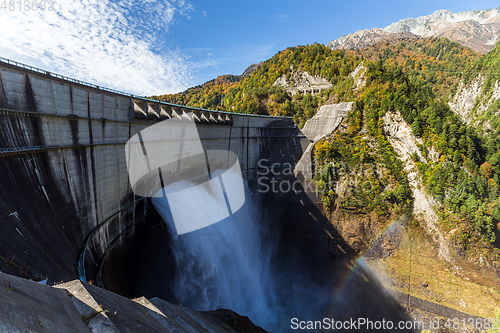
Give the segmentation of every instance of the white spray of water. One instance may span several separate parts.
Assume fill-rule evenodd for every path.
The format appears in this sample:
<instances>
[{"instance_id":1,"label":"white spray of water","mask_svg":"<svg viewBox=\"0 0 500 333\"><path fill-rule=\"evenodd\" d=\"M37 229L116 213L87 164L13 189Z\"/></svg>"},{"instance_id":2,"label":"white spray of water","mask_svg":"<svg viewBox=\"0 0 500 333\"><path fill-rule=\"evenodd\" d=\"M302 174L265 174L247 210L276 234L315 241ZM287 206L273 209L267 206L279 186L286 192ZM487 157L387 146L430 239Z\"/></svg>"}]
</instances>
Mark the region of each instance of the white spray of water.
<instances>
[{"instance_id":1,"label":"white spray of water","mask_svg":"<svg viewBox=\"0 0 500 333\"><path fill-rule=\"evenodd\" d=\"M270 254L262 244L254 209L247 189L247 199L242 208L228 218L202 229L180 235L176 232L169 206L175 204L177 209L181 208L192 215L193 209L205 218L207 214L219 215L216 210L219 204L208 188L199 187L189 198L175 202L168 202L166 198L158 197L151 198L153 203L169 227L173 237L172 248L176 262L174 294L179 302L200 311L226 308L247 316L262 326L274 326L273 303L273 280L270 273ZM225 184L226 190L235 184Z\"/></svg>"},{"instance_id":2,"label":"white spray of water","mask_svg":"<svg viewBox=\"0 0 500 333\"><path fill-rule=\"evenodd\" d=\"M257 211L247 190L245 203L242 208L228 218L204 228L178 236L169 206L176 205L179 210L189 212L189 216L197 215L208 220L214 220L219 215L220 203L210 190L210 186L204 187L198 186L196 191L190 191L190 197L170 203L166 198L153 197L152 202L170 229L173 239L171 245L175 257L176 269L172 290L177 301L196 310L203 311L225 308L249 317L254 323L271 332L289 332L291 318L301 318L301 320L320 320L331 315L335 318L357 318L361 316L375 320L386 318L397 320L411 319L400 311L397 304L388 293L384 291L377 278L362 262L355 266L353 271L346 279L345 266L341 261L338 277L309 274L303 267L304 261L298 261L288 251L283 261L290 263L271 268L272 243L276 241L273 237L269 240L261 235L268 229L265 223L259 223ZM184 183L168 185L181 190L192 185ZM223 183L229 193L235 184ZM333 288L332 282L339 282L338 288Z\"/></svg>"}]
</instances>

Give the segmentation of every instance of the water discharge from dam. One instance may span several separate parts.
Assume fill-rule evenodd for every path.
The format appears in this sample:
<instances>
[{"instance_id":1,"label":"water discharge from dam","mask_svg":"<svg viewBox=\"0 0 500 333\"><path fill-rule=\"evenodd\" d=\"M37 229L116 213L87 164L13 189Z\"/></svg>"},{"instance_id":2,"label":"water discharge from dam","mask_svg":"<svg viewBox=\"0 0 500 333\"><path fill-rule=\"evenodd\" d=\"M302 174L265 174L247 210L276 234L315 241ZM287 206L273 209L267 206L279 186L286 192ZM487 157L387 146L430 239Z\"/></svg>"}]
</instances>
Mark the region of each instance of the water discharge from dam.
<instances>
[{"instance_id":1,"label":"water discharge from dam","mask_svg":"<svg viewBox=\"0 0 500 333\"><path fill-rule=\"evenodd\" d=\"M245 188L246 201L243 207L226 219L202 229L181 235L177 235L167 199L162 197L155 197L151 200L168 226L173 238L171 246L174 254L176 269L173 290L177 301L198 310L212 310L220 308L227 308L248 316L265 327L272 323L262 323L263 320L272 318L273 288L274 283L270 268L270 248L260 240L261 227L257 221L256 211L252 201L250 192ZM177 205L177 209L191 212L195 210L202 215L217 214L218 206L209 189L197 187L195 196L181 202L169 203ZM235 186L230 182L226 187Z\"/></svg>"},{"instance_id":2,"label":"water discharge from dam","mask_svg":"<svg viewBox=\"0 0 500 333\"><path fill-rule=\"evenodd\" d=\"M289 252L278 260L273 260L276 256L278 239L263 218L256 200L245 184L245 203L242 208L228 218L204 228L178 236L169 206L176 204L176 209L188 212L191 217L193 210L202 215L217 214L218 205L209 188L198 187L195 194L183 201L169 202L163 197L152 197L153 203L167 225L172 236L171 248L175 262L175 271L171 288L176 301L199 311L206 311L225 308L249 317L253 322L270 332L289 332L291 319L316 320L333 317L346 320L365 316L374 320L386 318L400 319L405 317L392 297L384 291L375 275L367 266L352 262L341 262L333 266L328 264L316 265ZM235 186L229 182L226 187Z\"/></svg>"},{"instance_id":3,"label":"water discharge from dam","mask_svg":"<svg viewBox=\"0 0 500 333\"><path fill-rule=\"evenodd\" d=\"M217 204L209 189L198 187L196 195L181 202L169 202L164 197L155 197L151 200L168 226L173 238L171 245L175 260L176 269L172 288L176 301L200 311L226 308L248 317L257 324L270 331L279 331L290 319L290 315L298 311L299 304L294 304L292 292L299 296L303 305L313 300L303 295L312 295L311 290L304 292L298 286L296 278L301 274L284 275L282 269L272 269L272 259L276 242L271 241L274 237L269 237L270 231L260 219L258 207L245 184L245 203L243 207L226 219L202 229L181 235L177 235L169 204L181 205L181 210L190 211L196 210L200 215L216 214ZM320 303L318 296L314 296L314 304ZM230 183L225 187L236 186ZM309 281L309 286L315 285ZM278 291L278 286L283 289Z\"/></svg>"},{"instance_id":4,"label":"water discharge from dam","mask_svg":"<svg viewBox=\"0 0 500 333\"><path fill-rule=\"evenodd\" d=\"M381 287L378 275L370 269L362 258L337 264L336 269L312 272L304 267L304 261L291 259L288 264L274 266L271 261L275 249L265 234L268 232L258 220L258 210L247 189L247 198L245 206L230 218L200 230L179 236L176 235L166 200L154 197L153 203L163 217L174 236L171 246L174 253L176 268L173 289L176 301L200 311L214 310L220 308L230 309L242 315L248 316L253 322L270 332L289 332L292 318L302 321L321 321L325 318L342 321L363 318L374 321L389 320L396 322L409 320L389 293ZM210 214L215 206L209 200L200 206L194 207L188 201L183 209L197 209L202 214ZM210 193L200 193L199 197L191 199L209 198ZM414 331L404 329L400 331Z\"/></svg>"}]
</instances>

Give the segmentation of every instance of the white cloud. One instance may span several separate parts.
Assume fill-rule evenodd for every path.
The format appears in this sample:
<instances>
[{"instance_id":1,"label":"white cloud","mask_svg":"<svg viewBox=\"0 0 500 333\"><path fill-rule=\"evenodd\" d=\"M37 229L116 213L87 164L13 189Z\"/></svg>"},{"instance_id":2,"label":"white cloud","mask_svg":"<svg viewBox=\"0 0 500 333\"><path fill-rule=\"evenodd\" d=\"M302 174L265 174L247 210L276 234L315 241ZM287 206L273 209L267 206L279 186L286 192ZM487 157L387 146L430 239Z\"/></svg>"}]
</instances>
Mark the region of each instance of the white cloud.
<instances>
[{"instance_id":1,"label":"white cloud","mask_svg":"<svg viewBox=\"0 0 500 333\"><path fill-rule=\"evenodd\" d=\"M0 11L0 20L2 27L0 31L0 55L61 74L100 85L137 94L148 95L179 91L188 87L192 81L190 66L185 56L180 52L173 50L157 52L157 45L163 42L164 34L178 15L187 16L194 8L183 0L157 1L143 0L139 1L125 0L114 2L107 0L55 0L54 11L24 11L14 10Z\"/></svg>"},{"instance_id":2,"label":"white cloud","mask_svg":"<svg viewBox=\"0 0 500 333\"><path fill-rule=\"evenodd\" d=\"M273 18L280 22L286 22L288 18L288 14L276 14L278 15L273 15Z\"/></svg>"}]
</instances>

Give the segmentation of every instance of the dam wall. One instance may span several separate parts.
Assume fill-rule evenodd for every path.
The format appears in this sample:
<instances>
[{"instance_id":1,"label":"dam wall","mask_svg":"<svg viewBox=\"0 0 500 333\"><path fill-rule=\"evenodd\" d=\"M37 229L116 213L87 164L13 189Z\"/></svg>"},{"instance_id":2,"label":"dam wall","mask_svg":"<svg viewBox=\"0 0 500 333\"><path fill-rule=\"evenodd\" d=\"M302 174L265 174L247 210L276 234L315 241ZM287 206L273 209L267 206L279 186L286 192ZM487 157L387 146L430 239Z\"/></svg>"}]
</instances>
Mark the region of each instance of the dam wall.
<instances>
[{"instance_id":1,"label":"dam wall","mask_svg":"<svg viewBox=\"0 0 500 333\"><path fill-rule=\"evenodd\" d=\"M264 157L271 163L294 163L299 160L304 148L303 137L290 118L226 113L174 105L114 91L0 58L0 214L1 227L0 238L0 259L6 265L0 265L0 271L37 280L48 279L49 283L80 278L86 280L94 279L103 256L113 241L126 242L134 237L117 237L125 231L132 236L138 224L148 220L147 216L154 213L149 200L137 196L132 192L128 176L124 146L130 137L158 121L183 116L192 111L204 149L229 150L237 154L244 177L250 183L256 180L260 159ZM77 266L80 258L84 268ZM86 254L82 261L83 248Z\"/></svg>"}]
</instances>

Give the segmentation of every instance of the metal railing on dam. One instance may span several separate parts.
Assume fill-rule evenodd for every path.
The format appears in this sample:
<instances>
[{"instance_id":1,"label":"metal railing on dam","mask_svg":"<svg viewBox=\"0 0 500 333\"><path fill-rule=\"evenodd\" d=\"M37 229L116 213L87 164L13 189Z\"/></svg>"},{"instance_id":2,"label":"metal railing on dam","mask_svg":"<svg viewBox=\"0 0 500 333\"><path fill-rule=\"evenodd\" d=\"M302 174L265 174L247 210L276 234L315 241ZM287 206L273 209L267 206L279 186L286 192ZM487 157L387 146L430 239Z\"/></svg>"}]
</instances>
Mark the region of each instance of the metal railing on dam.
<instances>
[{"instance_id":1,"label":"metal railing on dam","mask_svg":"<svg viewBox=\"0 0 500 333\"><path fill-rule=\"evenodd\" d=\"M0 171L3 177L0 183L0 218L3 226L0 235L0 257L13 258L14 264L1 270L8 273L20 275L26 270L32 276L51 281L69 280L80 276L77 263L83 248L87 249L84 261L86 279L95 281L101 259L111 244L125 231L133 233L135 224L147 220L148 207L141 198L132 193L128 177L124 147L129 138L158 121L192 114L204 149L209 150L230 150L238 156L244 177L248 180L256 179L259 158L265 156L273 163L296 163L304 150L300 131L290 118L239 114L200 109L161 102L112 90L0 58ZM17 272L13 266L24 268Z\"/></svg>"}]
</instances>

